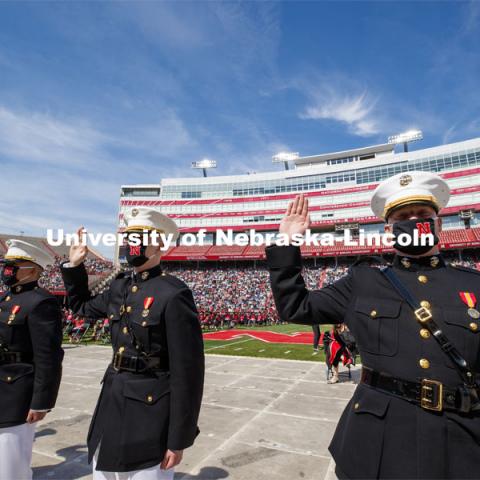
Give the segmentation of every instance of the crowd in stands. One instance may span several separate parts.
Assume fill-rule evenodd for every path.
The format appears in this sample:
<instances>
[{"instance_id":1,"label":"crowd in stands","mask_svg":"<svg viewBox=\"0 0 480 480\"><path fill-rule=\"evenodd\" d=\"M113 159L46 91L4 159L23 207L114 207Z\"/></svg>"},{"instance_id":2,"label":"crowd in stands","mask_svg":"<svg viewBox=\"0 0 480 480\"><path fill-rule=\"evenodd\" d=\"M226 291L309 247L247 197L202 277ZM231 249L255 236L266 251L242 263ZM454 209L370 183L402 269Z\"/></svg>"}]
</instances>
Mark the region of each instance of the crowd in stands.
<instances>
[{"instance_id":1,"label":"crowd in stands","mask_svg":"<svg viewBox=\"0 0 480 480\"><path fill-rule=\"evenodd\" d=\"M202 327L206 330L227 328L264 326L281 323L276 311L269 281L269 275L265 264L227 264L205 264L199 266L170 262L162 264L165 271L183 280L193 291ZM317 266L312 259L305 260L303 274L308 289L318 289L334 282L347 274L353 261L330 258L317 261ZM98 340L108 334L109 330L108 320L95 321L90 319L76 318L71 312L65 311L65 332L73 342L84 336ZM41 281L42 286L52 291L62 291L64 288L58 266L66 259L58 257L54 265L44 272ZM90 275L97 275L107 283L106 274L112 272L112 263L98 258L86 258L86 268ZM472 268L479 268L479 263L475 257L463 254L460 260L457 252L445 253L448 262ZM4 290L0 283L0 292Z\"/></svg>"},{"instance_id":2,"label":"crowd in stands","mask_svg":"<svg viewBox=\"0 0 480 480\"><path fill-rule=\"evenodd\" d=\"M168 264L163 266L167 272L180 278L192 289L201 321L203 327L216 329L226 327L233 328L238 325L253 326L274 324L279 322L269 285L268 271L264 268L256 268L252 266L225 268L213 266L194 269Z\"/></svg>"},{"instance_id":3,"label":"crowd in stands","mask_svg":"<svg viewBox=\"0 0 480 480\"><path fill-rule=\"evenodd\" d=\"M466 257L461 260L457 259L454 259L450 261L451 264L476 269L480 269L480 262L476 261L472 260L474 259L470 257Z\"/></svg>"},{"instance_id":4,"label":"crowd in stands","mask_svg":"<svg viewBox=\"0 0 480 480\"><path fill-rule=\"evenodd\" d=\"M65 257L56 257L54 265L48 266L43 272L39 284L44 288L52 292L65 290L59 266L69 258ZM111 261L101 259L94 257L88 257L85 261L85 266L89 275L104 275L113 269L113 265ZM0 291L4 290L3 285L0 280Z\"/></svg>"}]
</instances>

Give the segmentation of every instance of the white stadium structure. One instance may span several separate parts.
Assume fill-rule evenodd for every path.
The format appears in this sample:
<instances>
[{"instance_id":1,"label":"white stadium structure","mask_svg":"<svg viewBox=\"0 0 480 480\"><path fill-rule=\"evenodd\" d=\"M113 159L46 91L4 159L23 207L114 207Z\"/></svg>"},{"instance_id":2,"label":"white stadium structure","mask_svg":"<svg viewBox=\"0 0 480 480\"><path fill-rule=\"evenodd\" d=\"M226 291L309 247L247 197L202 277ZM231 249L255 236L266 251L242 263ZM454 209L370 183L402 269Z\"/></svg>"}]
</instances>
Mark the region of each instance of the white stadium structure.
<instances>
[{"instance_id":1,"label":"white stadium structure","mask_svg":"<svg viewBox=\"0 0 480 480\"><path fill-rule=\"evenodd\" d=\"M182 233L193 232L203 229L210 233L204 245L187 246L180 243L166 252L164 260L247 260L264 258L264 246L223 246L213 244L216 229L231 229L237 232L247 232L251 229L262 232L275 232L289 202L297 193L304 193L309 199L313 231L332 232L348 228L379 232L382 228L382 220L372 215L369 205L372 192L380 181L398 173L419 170L439 173L448 183L452 194L449 205L441 211L444 228L440 239L444 249L474 249L480 247L480 216L475 212L480 211L480 137L471 140L396 154L393 143L388 143L338 152L301 157L293 154L289 170L240 175L181 178L164 178L157 184L124 185L121 189L119 216L119 230L124 229L123 216L127 209L142 206L155 208L175 219ZM386 250L347 246L340 243L335 246L320 247L312 246L301 247L305 256L339 256L382 253ZM121 249L117 248L116 257L121 259Z\"/></svg>"}]
</instances>

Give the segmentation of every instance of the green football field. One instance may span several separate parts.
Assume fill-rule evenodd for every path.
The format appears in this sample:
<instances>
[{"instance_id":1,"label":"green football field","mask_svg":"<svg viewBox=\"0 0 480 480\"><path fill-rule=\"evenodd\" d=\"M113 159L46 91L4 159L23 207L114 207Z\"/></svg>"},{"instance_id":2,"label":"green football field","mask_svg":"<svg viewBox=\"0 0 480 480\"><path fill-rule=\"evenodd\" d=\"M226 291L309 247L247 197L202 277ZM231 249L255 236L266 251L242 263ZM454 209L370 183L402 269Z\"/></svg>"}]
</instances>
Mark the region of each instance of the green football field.
<instances>
[{"instance_id":1,"label":"green football field","mask_svg":"<svg viewBox=\"0 0 480 480\"><path fill-rule=\"evenodd\" d=\"M244 336L229 340L204 340L205 350L206 354L230 355L300 360L324 362L325 358L324 352L321 348L318 353L314 353L312 345L281 343L267 343L260 340L254 339L248 336ZM240 327L235 330L240 330L245 329L259 331L269 331L290 334L303 331L310 332L312 327L292 324L285 325L258 327ZM322 326L322 331L328 330L331 326Z\"/></svg>"},{"instance_id":2,"label":"green football field","mask_svg":"<svg viewBox=\"0 0 480 480\"><path fill-rule=\"evenodd\" d=\"M281 343L268 343L245 335L229 340L208 340L204 339L205 354L230 355L285 359L324 362L325 356L320 344L319 353L314 353L312 345ZM297 332L310 332L312 327L292 324L261 327L239 327L235 330L245 330L266 331L289 334ZM91 334L87 333L79 342L81 344L110 344L108 340L104 342L97 342L93 340ZM331 326L326 325L321 327L321 331L329 330ZM70 340L65 335L64 342L68 344ZM203 333L210 333L206 331Z\"/></svg>"}]
</instances>

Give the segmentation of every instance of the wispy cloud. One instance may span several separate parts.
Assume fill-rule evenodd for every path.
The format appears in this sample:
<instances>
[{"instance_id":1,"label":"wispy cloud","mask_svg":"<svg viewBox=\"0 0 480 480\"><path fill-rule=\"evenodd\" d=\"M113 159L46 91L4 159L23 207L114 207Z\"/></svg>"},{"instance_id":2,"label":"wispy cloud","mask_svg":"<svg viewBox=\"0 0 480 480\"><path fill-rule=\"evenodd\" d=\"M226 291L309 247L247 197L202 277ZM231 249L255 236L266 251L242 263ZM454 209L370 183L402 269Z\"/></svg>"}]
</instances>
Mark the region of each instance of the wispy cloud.
<instances>
[{"instance_id":1,"label":"wispy cloud","mask_svg":"<svg viewBox=\"0 0 480 480\"><path fill-rule=\"evenodd\" d=\"M299 118L306 120L316 120L343 125L350 134L361 137L384 137L405 130L419 128L428 133L436 135L447 128L447 120L439 115L434 109L432 104L423 105L414 103L413 97L400 98L395 93L376 85L373 80L366 86L344 74L337 72L315 72L309 71L309 80L295 78L291 81L289 87L301 92L305 99L306 106L298 114Z\"/></svg>"},{"instance_id":2,"label":"wispy cloud","mask_svg":"<svg viewBox=\"0 0 480 480\"><path fill-rule=\"evenodd\" d=\"M332 120L346 124L353 135L363 136L369 136L378 134L380 129L375 118L374 111L377 100L371 99L366 91L358 94L352 94L335 90L332 86L322 88L318 91L313 93L313 104L306 107L304 112L300 114L300 118L317 120L321 119L328 120Z\"/></svg>"},{"instance_id":3,"label":"wispy cloud","mask_svg":"<svg viewBox=\"0 0 480 480\"><path fill-rule=\"evenodd\" d=\"M104 135L90 126L87 122L81 120L69 121L63 121L53 118L50 114L35 112L18 112L0 106L0 154L25 160L30 162L35 161L52 164L76 163L89 161L109 139Z\"/></svg>"},{"instance_id":4,"label":"wispy cloud","mask_svg":"<svg viewBox=\"0 0 480 480\"><path fill-rule=\"evenodd\" d=\"M94 232L107 232L115 230L121 184L159 182L168 165L172 167L172 159L181 152L191 152L197 143L174 110L160 112L155 121L129 128L125 125L118 126L118 130L105 132L86 120L57 118L51 114L32 111L20 111L0 105L0 162L2 169L2 196L0 203L0 232L24 231L28 234L44 235L47 228L64 228L69 231L82 223Z\"/></svg>"},{"instance_id":5,"label":"wispy cloud","mask_svg":"<svg viewBox=\"0 0 480 480\"><path fill-rule=\"evenodd\" d=\"M183 122L173 109L160 111L151 121L141 124L128 124L112 125L112 131L104 131L90 121L79 118L58 118L51 114L32 111L20 111L0 106L0 155L21 160L28 163L37 162L42 164L59 165L68 169L75 167L96 168L100 162L117 164L126 156L125 151L148 156L145 160L153 158L169 160L172 156L196 145L195 141ZM119 149L123 150L122 156L116 158L115 153Z\"/></svg>"}]
</instances>

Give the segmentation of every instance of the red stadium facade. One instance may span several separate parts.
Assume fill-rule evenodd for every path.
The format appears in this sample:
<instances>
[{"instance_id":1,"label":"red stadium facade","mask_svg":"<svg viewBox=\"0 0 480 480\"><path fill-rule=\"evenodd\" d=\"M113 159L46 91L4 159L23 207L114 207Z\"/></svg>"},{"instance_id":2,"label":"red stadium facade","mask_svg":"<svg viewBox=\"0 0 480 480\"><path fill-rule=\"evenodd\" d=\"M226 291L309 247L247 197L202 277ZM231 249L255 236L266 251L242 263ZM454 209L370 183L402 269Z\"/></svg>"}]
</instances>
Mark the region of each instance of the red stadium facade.
<instances>
[{"instance_id":1,"label":"red stadium facade","mask_svg":"<svg viewBox=\"0 0 480 480\"><path fill-rule=\"evenodd\" d=\"M441 244L444 249L478 248L480 244L480 218L476 212L480 209L480 138L397 154L391 144L383 144L340 152L296 158L290 170L232 176L215 176L203 178L167 178L154 185L122 185L119 214L119 230L124 229L123 214L126 209L142 206L155 208L175 219L183 235L204 229L207 233L205 245L184 246L181 241L166 252L164 259L168 261L253 260L264 258L264 246L221 246L215 244L217 229L230 229L238 233L247 232L251 229L265 234L276 231L289 201L301 192L309 198L313 232L341 232L346 228L374 233L383 230L381 219L373 216L369 206L372 192L380 181L398 173L419 170L438 173L448 182L452 194L449 204L439 213L443 218L444 230L441 235ZM351 246L339 242L334 246L306 246L301 249L305 257L351 256L388 253L389 249ZM117 245L116 258L122 261L121 250Z\"/></svg>"}]
</instances>

